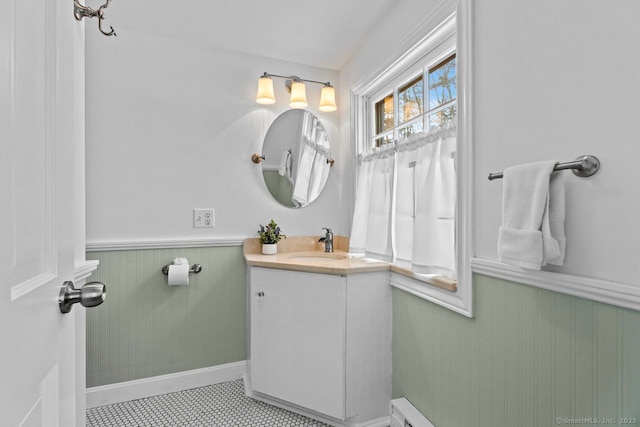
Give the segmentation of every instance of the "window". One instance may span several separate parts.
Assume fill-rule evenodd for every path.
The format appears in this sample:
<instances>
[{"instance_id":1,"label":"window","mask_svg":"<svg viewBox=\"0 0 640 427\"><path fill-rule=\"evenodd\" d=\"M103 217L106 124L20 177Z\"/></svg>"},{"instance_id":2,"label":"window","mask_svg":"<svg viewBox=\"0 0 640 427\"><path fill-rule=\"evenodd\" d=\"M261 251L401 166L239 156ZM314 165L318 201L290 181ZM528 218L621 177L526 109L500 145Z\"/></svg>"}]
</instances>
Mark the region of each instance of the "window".
<instances>
[{"instance_id":1,"label":"window","mask_svg":"<svg viewBox=\"0 0 640 427\"><path fill-rule=\"evenodd\" d=\"M473 166L470 156L470 111L471 55L466 40L470 40L470 0L458 2L448 0L407 37L395 57L388 55L376 66L372 68L369 75L352 87L353 126L359 163L357 172L351 240L351 250L392 261L391 285L472 318L472 294L470 261L472 249L471 220ZM439 256L441 246L428 246L435 234L424 240L416 230L422 232L426 215L427 220L437 219L450 224L447 233L452 268L425 275L421 268L430 269L444 264L420 262L424 254ZM424 159L429 157L439 159L439 168L446 170L437 186L425 186L424 173L433 169ZM434 199L424 196L435 188L441 189L445 186L446 209L432 209ZM457 19L462 19L466 26L462 31ZM422 151L412 149L419 143Z\"/></svg>"},{"instance_id":2,"label":"window","mask_svg":"<svg viewBox=\"0 0 640 427\"><path fill-rule=\"evenodd\" d=\"M369 213L358 211L353 220L366 222L366 234L370 232L375 236L368 235L364 250L369 256L392 262L398 271L406 271L414 277L432 284L437 277L440 281L437 285L447 283L446 289L456 290L455 242L456 171L455 166L456 145L455 128L457 93L455 39L451 36L446 42L426 53L410 67L388 82L366 100L370 113L367 126L371 133L368 146L363 152L376 154L365 161L373 164L361 167L359 180L370 183L364 194L355 195L368 199ZM380 234L382 228L389 231ZM424 248L429 245L435 249Z\"/></svg>"},{"instance_id":3,"label":"window","mask_svg":"<svg viewBox=\"0 0 640 427\"><path fill-rule=\"evenodd\" d=\"M384 94L383 98L374 103L373 114L370 126L373 132L372 147L379 147L392 142L407 138L411 135L438 127L454 121L456 117L457 105L457 83L456 54L447 52L448 56L444 59L437 58L437 62L432 64L426 63L417 76L413 77L407 82L401 83L390 93ZM434 58L424 58L427 61Z\"/></svg>"}]
</instances>

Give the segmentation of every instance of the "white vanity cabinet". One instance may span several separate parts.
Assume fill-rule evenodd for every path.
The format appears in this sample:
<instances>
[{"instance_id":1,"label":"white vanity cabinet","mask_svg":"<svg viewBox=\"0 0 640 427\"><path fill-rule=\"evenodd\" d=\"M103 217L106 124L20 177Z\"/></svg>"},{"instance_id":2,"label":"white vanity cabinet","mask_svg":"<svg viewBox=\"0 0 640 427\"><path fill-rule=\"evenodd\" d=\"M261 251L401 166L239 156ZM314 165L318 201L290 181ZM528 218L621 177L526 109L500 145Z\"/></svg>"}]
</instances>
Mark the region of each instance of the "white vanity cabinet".
<instances>
[{"instance_id":1,"label":"white vanity cabinet","mask_svg":"<svg viewBox=\"0 0 640 427\"><path fill-rule=\"evenodd\" d=\"M370 272L342 275L337 275L254 267L250 267L250 304L250 353L249 378L251 390L267 401L269 397L276 399L276 403L292 404L292 409L303 408L339 420L348 420L350 425L368 425L367 422L389 416L389 404L391 396L391 295L388 272Z\"/></svg>"}]
</instances>

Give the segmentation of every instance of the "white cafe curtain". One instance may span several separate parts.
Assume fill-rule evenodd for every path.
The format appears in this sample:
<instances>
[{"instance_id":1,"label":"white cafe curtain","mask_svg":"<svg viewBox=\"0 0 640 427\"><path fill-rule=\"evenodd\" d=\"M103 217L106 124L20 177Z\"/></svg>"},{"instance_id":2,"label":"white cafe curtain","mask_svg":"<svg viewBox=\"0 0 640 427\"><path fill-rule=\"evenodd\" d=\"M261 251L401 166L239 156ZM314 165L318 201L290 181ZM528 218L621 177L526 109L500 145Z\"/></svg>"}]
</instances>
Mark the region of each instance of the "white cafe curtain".
<instances>
[{"instance_id":1,"label":"white cafe curtain","mask_svg":"<svg viewBox=\"0 0 640 427\"><path fill-rule=\"evenodd\" d=\"M456 183L455 154L456 150L456 127L451 126L415 135L398 143L396 147L392 145L361 155L351 240L351 251L391 262L420 274L439 274L456 279L455 235Z\"/></svg>"},{"instance_id":2,"label":"white cafe curtain","mask_svg":"<svg viewBox=\"0 0 640 427\"><path fill-rule=\"evenodd\" d=\"M390 145L375 149L365 155L359 157L360 166L350 246L352 252L363 253L369 256L389 262L393 262L392 237L392 225L391 220L393 201L394 163L394 147Z\"/></svg>"}]
</instances>

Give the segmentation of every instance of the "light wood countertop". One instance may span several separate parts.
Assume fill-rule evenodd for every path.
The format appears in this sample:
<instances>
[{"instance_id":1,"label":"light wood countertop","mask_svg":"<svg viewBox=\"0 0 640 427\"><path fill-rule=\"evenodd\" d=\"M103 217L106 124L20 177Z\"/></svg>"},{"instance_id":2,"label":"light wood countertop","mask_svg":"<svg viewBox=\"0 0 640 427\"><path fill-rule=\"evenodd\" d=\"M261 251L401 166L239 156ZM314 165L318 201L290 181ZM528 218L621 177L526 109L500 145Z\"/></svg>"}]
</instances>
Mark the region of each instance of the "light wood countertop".
<instances>
[{"instance_id":1,"label":"light wood countertop","mask_svg":"<svg viewBox=\"0 0 640 427\"><path fill-rule=\"evenodd\" d=\"M456 281L443 277L437 277L431 278L427 281L419 277L409 270L397 267L385 262L359 256L350 255L348 251L349 245L349 238L342 236L334 236L334 252L330 253L324 252L324 243L318 242L319 236L304 236L302 237L291 237L281 240L278 244L278 253L273 255L265 255L261 253L262 245L258 238L245 239L243 246L245 260L248 266L253 266L288 270L338 275L342 275L366 272L385 271L390 271L423 281L440 288L456 292Z\"/></svg>"},{"instance_id":2,"label":"light wood countertop","mask_svg":"<svg viewBox=\"0 0 640 427\"><path fill-rule=\"evenodd\" d=\"M302 252L280 253L274 255L252 254L245 254L245 258L247 265L280 269L337 275L342 275L365 272L380 271L389 271L389 264L385 262L357 257L349 256L348 252L340 251L336 251L329 253L314 251Z\"/></svg>"},{"instance_id":3,"label":"light wood countertop","mask_svg":"<svg viewBox=\"0 0 640 427\"><path fill-rule=\"evenodd\" d=\"M244 240L244 255L247 265L289 270L339 275L377 271L389 271L389 263L358 256L353 256L348 253L348 238L341 236L334 236L334 252L328 253L324 252L324 243L318 242L319 237L306 236L302 237L292 237L282 240L278 243L278 253L273 255L265 255L261 253L261 244L258 238Z\"/></svg>"}]
</instances>

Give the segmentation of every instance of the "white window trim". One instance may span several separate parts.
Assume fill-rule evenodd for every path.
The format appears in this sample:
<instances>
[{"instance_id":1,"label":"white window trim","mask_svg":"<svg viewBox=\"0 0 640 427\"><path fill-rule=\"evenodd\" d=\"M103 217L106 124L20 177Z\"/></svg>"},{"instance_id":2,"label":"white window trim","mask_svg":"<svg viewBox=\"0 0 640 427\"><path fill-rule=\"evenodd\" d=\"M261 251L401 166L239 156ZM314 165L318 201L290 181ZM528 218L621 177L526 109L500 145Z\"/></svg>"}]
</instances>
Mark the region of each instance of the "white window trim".
<instances>
[{"instance_id":1,"label":"white window trim","mask_svg":"<svg viewBox=\"0 0 640 427\"><path fill-rule=\"evenodd\" d=\"M357 153L363 152L369 143L368 122L369 112L366 108L366 98L382 88L384 84L394 79L442 41L455 33L457 40L456 53L457 57L458 151L458 210L456 219L457 241L457 292L449 292L397 273L391 273L391 285L469 317L473 317L473 303L472 274L470 261L473 256L474 238L472 231L473 215L473 125L472 72L473 68L472 41L472 0L446 0L437 8L410 34L396 46L373 68L371 72L351 88L351 112L353 151Z\"/></svg>"}]
</instances>

